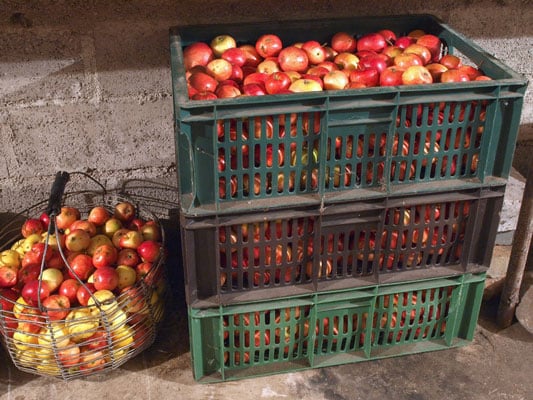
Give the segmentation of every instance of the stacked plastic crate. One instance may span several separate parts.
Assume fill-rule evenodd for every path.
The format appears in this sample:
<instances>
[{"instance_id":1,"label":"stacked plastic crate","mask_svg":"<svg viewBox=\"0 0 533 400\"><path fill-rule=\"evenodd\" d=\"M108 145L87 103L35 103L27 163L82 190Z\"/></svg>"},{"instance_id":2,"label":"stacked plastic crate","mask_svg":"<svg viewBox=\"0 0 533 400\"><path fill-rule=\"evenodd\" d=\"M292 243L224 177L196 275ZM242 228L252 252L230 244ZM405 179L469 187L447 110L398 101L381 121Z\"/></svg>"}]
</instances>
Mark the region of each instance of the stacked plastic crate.
<instances>
[{"instance_id":1,"label":"stacked plastic crate","mask_svg":"<svg viewBox=\"0 0 533 400\"><path fill-rule=\"evenodd\" d=\"M181 232L194 377L202 382L219 381L339 364L452 347L471 342L479 311L486 271L489 266L514 149L527 81L445 24L429 15L415 15L383 18L359 18L278 23L175 27L170 33L181 217ZM188 100L182 49L193 41L207 41L221 33L230 33L241 42L251 42L262 33L276 32L286 43L305 40L310 30L324 42L341 29L358 35L386 27L399 33L419 29L438 35L450 51L463 55L492 77L492 81L392 87L199 101Z\"/></svg>"}]
</instances>

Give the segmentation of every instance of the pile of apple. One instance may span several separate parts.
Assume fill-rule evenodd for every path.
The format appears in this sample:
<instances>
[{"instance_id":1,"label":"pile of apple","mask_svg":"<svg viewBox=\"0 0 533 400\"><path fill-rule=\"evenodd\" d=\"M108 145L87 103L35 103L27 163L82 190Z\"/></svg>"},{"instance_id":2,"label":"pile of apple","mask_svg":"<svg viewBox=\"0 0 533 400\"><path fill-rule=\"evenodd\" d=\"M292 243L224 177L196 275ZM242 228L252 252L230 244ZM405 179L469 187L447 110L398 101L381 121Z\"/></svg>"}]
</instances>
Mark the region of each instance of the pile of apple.
<instances>
[{"instance_id":1,"label":"pile of apple","mask_svg":"<svg viewBox=\"0 0 533 400\"><path fill-rule=\"evenodd\" d=\"M310 327L311 306L295 306L281 309L274 309L225 315L222 320L224 341L224 365L229 366L237 366L276 359L285 359L291 352L300 355L313 344ZM376 299L376 309L372 318L370 339L373 345L389 344L404 341L431 339L444 334L446 329L446 319L442 317L447 315L449 303L453 292L453 286L440 288L397 293L380 296ZM326 316L317 318L314 330L314 351L319 353L323 351L327 353L347 350L347 346L360 347L365 346L368 316L367 312L351 314L349 310L344 316ZM447 299L444 305L441 299ZM260 327L269 326L268 330Z\"/></svg>"},{"instance_id":2,"label":"pile of apple","mask_svg":"<svg viewBox=\"0 0 533 400\"><path fill-rule=\"evenodd\" d=\"M221 226L219 230L219 247L220 287L226 291L236 288L256 288L306 282L314 278L314 261L318 256L320 260L316 277L341 278L347 274L369 274L375 267L380 271L386 270L414 268L429 264L434 265L445 261L439 259L445 257L454 261L461 257L463 239L471 202L451 202L391 208L386 211L384 230L378 234L376 229L359 230L355 226L329 233L319 233L315 217L269 221ZM316 237L320 234L320 249L315 248Z\"/></svg>"},{"instance_id":3,"label":"pile of apple","mask_svg":"<svg viewBox=\"0 0 533 400\"><path fill-rule=\"evenodd\" d=\"M313 91L350 89L379 86L428 84L442 82L463 82L477 80L491 80L478 67L464 64L458 56L443 53L443 44L438 36L416 29L401 37L388 29L384 29L356 37L348 32L340 31L332 35L328 43L321 43L313 39L295 43L283 43L281 37L273 33L263 34L253 43L239 43L229 34L218 35L209 42L195 42L183 48L183 62L186 74L189 98L195 100L205 100L243 96L254 96Z\"/></svg>"},{"instance_id":4,"label":"pile of apple","mask_svg":"<svg viewBox=\"0 0 533 400\"><path fill-rule=\"evenodd\" d=\"M155 218L141 216L135 205L128 201L119 201L112 207L100 205L92 207L84 217L77 207L63 206L52 222L46 213L25 219L21 228L21 237L11 247L0 252L0 333L16 365L43 374L63 377L80 372L86 374L102 370L108 366L117 366L150 345L155 335L155 325L162 318L163 308L164 279L162 261L165 254L162 229Z\"/></svg>"}]
</instances>

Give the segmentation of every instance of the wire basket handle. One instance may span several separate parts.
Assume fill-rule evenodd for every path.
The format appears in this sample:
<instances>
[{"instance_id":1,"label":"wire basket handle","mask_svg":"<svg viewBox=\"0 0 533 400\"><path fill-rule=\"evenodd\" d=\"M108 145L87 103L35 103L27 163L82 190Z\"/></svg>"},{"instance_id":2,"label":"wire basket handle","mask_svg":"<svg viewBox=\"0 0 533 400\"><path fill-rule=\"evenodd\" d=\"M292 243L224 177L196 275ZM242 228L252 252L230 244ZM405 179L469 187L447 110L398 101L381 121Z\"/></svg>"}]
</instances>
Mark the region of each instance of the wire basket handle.
<instances>
[{"instance_id":1,"label":"wire basket handle","mask_svg":"<svg viewBox=\"0 0 533 400\"><path fill-rule=\"evenodd\" d=\"M61 207L61 202L65 189L66 185L70 178L70 174L65 171L57 171L51 190L46 211L49 216L54 216L60 213Z\"/></svg>"}]
</instances>

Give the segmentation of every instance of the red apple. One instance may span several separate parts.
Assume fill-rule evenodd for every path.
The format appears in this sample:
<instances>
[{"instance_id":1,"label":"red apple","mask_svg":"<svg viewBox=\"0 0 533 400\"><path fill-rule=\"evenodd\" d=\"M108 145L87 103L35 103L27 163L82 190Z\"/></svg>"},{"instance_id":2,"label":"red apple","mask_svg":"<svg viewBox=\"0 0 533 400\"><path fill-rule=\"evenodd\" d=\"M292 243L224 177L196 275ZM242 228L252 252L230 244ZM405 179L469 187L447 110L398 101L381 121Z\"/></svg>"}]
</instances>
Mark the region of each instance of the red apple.
<instances>
[{"instance_id":1,"label":"red apple","mask_svg":"<svg viewBox=\"0 0 533 400\"><path fill-rule=\"evenodd\" d=\"M92 256L92 262L95 268L99 268L104 267L111 266L115 264L118 258L118 249L114 245L110 244L102 244L96 248Z\"/></svg>"},{"instance_id":2,"label":"red apple","mask_svg":"<svg viewBox=\"0 0 533 400\"><path fill-rule=\"evenodd\" d=\"M433 57L430 50L426 47L416 43L414 43L405 48L403 54L415 54L419 56L422 60L424 65L425 65L431 62Z\"/></svg>"},{"instance_id":3,"label":"red apple","mask_svg":"<svg viewBox=\"0 0 533 400\"><path fill-rule=\"evenodd\" d=\"M88 305L88 302L91 297L92 294L96 292L96 288L95 288L93 283L84 283L82 286L81 283L77 291L76 296L77 299L79 304L84 307Z\"/></svg>"},{"instance_id":4,"label":"red apple","mask_svg":"<svg viewBox=\"0 0 533 400\"><path fill-rule=\"evenodd\" d=\"M3 312L12 311L16 301L18 299L19 295L16 291L10 288L4 288L0 289L0 311L5 311Z\"/></svg>"},{"instance_id":5,"label":"red apple","mask_svg":"<svg viewBox=\"0 0 533 400\"><path fill-rule=\"evenodd\" d=\"M339 69L337 65L334 62L334 56L331 60L327 60L317 65L318 67L322 67L327 69L327 70L331 72L332 71L337 70Z\"/></svg>"},{"instance_id":6,"label":"red apple","mask_svg":"<svg viewBox=\"0 0 533 400\"><path fill-rule=\"evenodd\" d=\"M81 253L79 254L75 254L73 258L69 260L69 264L70 268L69 271L69 275L75 278L77 276L80 280L86 281L92 273L94 271L94 267L92 263L92 257L86 254Z\"/></svg>"},{"instance_id":7,"label":"red apple","mask_svg":"<svg viewBox=\"0 0 533 400\"><path fill-rule=\"evenodd\" d=\"M242 95L242 93L240 89L234 85L230 84L224 84L220 83L217 87L215 91L215 94L217 98L233 98Z\"/></svg>"},{"instance_id":8,"label":"red apple","mask_svg":"<svg viewBox=\"0 0 533 400\"><path fill-rule=\"evenodd\" d=\"M68 297L64 295L58 294L53 294L48 297L44 299L42 304L44 308L44 314L48 316L52 320L60 320L65 319L70 310L71 305Z\"/></svg>"},{"instance_id":9,"label":"red apple","mask_svg":"<svg viewBox=\"0 0 533 400\"><path fill-rule=\"evenodd\" d=\"M245 53L245 62L243 66L255 67L262 61L263 57L260 56L255 48L255 46L250 44L244 44L238 47L243 50Z\"/></svg>"},{"instance_id":10,"label":"red apple","mask_svg":"<svg viewBox=\"0 0 533 400\"><path fill-rule=\"evenodd\" d=\"M80 358L81 351L79 346L73 341L69 341L66 345L57 351L57 355L59 363L65 368L71 368L77 366L80 362L81 356Z\"/></svg>"},{"instance_id":11,"label":"red apple","mask_svg":"<svg viewBox=\"0 0 533 400\"><path fill-rule=\"evenodd\" d=\"M428 48L432 56L431 61L436 62L440 59L442 48L442 43L439 37L431 34L424 34L416 39L416 43L425 47Z\"/></svg>"},{"instance_id":12,"label":"red apple","mask_svg":"<svg viewBox=\"0 0 533 400\"><path fill-rule=\"evenodd\" d=\"M230 80L235 81L233 82L239 83L243 81L244 77L244 75L243 68L237 65L233 65L232 68L232 73L230 77Z\"/></svg>"},{"instance_id":13,"label":"red apple","mask_svg":"<svg viewBox=\"0 0 533 400\"><path fill-rule=\"evenodd\" d=\"M85 219L80 219L75 221L69 226L68 232L69 231L70 232L76 229L80 229L86 231L91 237L95 235L96 235L97 231L96 225L89 221Z\"/></svg>"},{"instance_id":14,"label":"red apple","mask_svg":"<svg viewBox=\"0 0 533 400\"><path fill-rule=\"evenodd\" d=\"M281 71L277 71L279 72L275 72L267 77L264 83L267 94L275 94L280 92L280 91L288 89L291 83L292 83L289 75Z\"/></svg>"},{"instance_id":15,"label":"red apple","mask_svg":"<svg viewBox=\"0 0 533 400\"><path fill-rule=\"evenodd\" d=\"M378 52L380 52L388 45L385 39L381 34L377 33L370 33L365 35L358 39L357 44L357 50L358 52L362 51L367 50Z\"/></svg>"},{"instance_id":16,"label":"red apple","mask_svg":"<svg viewBox=\"0 0 533 400\"><path fill-rule=\"evenodd\" d=\"M330 41L331 48L337 53L346 52L353 52L356 50L357 42L355 38L350 34L346 32L336 32L332 37Z\"/></svg>"},{"instance_id":17,"label":"red apple","mask_svg":"<svg viewBox=\"0 0 533 400\"><path fill-rule=\"evenodd\" d=\"M401 36L403 37L399 37L395 42L395 45L402 49L404 49L408 47L410 45L416 42L416 39L412 38L408 36Z\"/></svg>"},{"instance_id":18,"label":"red apple","mask_svg":"<svg viewBox=\"0 0 533 400\"><path fill-rule=\"evenodd\" d=\"M150 240L143 241L137 248L137 251L140 257L143 262L153 262L157 260L162 251L162 247L160 243Z\"/></svg>"},{"instance_id":19,"label":"red apple","mask_svg":"<svg viewBox=\"0 0 533 400\"><path fill-rule=\"evenodd\" d=\"M41 264L30 264L18 270L16 279L17 281L17 285L20 287L24 286L27 282L38 279L41 272Z\"/></svg>"},{"instance_id":20,"label":"red apple","mask_svg":"<svg viewBox=\"0 0 533 400\"><path fill-rule=\"evenodd\" d=\"M446 68L451 69L455 69L459 68L462 64L462 62L460 58L459 57L452 54L445 54L439 61L439 63L445 66Z\"/></svg>"},{"instance_id":21,"label":"red apple","mask_svg":"<svg viewBox=\"0 0 533 400\"><path fill-rule=\"evenodd\" d=\"M42 301L50 295L50 291L48 286L46 282L40 281L38 279L34 279L29 281L23 286L21 291L21 295L28 305L33 306L38 306L39 301L43 302Z\"/></svg>"},{"instance_id":22,"label":"red apple","mask_svg":"<svg viewBox=\"0 0 533 400\"><path fill-rule=\"evenodd\" d=\"M87 220L92 223L96 226L99 227L104 225L105 223L111 216L110 212L103 206L96 206L92 208L91 209L87 217Z\"/></svg>"},{"instance_id":23,"label":"red apple","mask_svg":"<svg viewBox=\"0 0 533 400\"><path fill-rule=\"evenodd\" d=\"M31 235L33 234L37 234L39 235L45 231L45 227L43 223L40 219L36 218L29 218L24 221L24 222L21 228L21 233L24 238L26 238Z\"/></svg>"},{"instance_id":24,"label":"red apple","mask_svg":"<svg viewBox=\"0 0 533 400\"><path fill-rule=\"evenodd\" d=\"M255 49L259 55L264 58L273 57L277 56L283 48L283 44L281 38L274 34L262 34L257 40L255 44Z\"/></svg>"},{"instance_id":25,"label":"red apple","mask_svg":"<svg viewBox=\"0 0 533 400\"><path fill-rule=\"evenodd\" d=\"M134 230L128 230L122 234L118 240L118 246L114 243L116 247L136 249L140 245L143 240L143 237L141 232Z\"/></svg>"},{"instance_id":26,"label":"red apple","mask_svg":"<svg viewBox=\"0 0 533 400\"><path fill-rule=\"evenodd\" d=\"M309 63L313 65L317 65L326 60L326 49L318 41L310 40L303 43L301 48L306 51L309 61Z\"/></svg>"},{"instance_id":27,"label":"red apple","mask_svg":"<svg viewBox=\"0 0 533 400\"><path fill-rule=\"evenodd\" d=\"M433 82L440 82L442 73L448 70L449 69L442 64L438 63L431 63L426 65L426 67L431 74L433 79Z\"/></svg>"},{"instance_id":28,"label":"red apple","mask_svg":"<svg viewBox=\"0 0 533 400\"><path fill-rule=\"evenodd\" d=\"M245 63L246 59L246 55L244 50L242 48L234 47L235 48L230 48L225 51L222 53L221 58L228 61L229 62L234 66L242 67Z\"/></svg>"},{"instance_id":29,"label":"red apple","mask_svg":"<svg viewBox=\"0 0 533 400\"><path fill-rule=\"evenodd\" d=\"M227 50L231 48L236 48L236 40L231 36L227 34L221 34L213 38L210 43L210 46L213 51L215 57L219 57Z\"/></svg>"},{"instance_id":30,"label":"red apple","mask_svg":"<svg viewBox=\"0 0 533 400\"><path fill-rule=\"evenodd\" d=\"M214 100L218 98L216 94L212 92L208 91L202 91L197 93L196 93L190 98L193 100Z\"/></svg>"},{"instance_id":31,"label":"red apple","mask_svg":"<svg viewBox=\"0 0 533 400\"><path fill-rule=\"evenodd\" d=\"M80 213L78 209L74 207L68 206L64 206L60 208L60 212L55 218L56 227L61 230L66 230L72 223L80 218Z\"/></svg>"},{"instance_id":32,"label":"red apple","mask_svg":"<svg viewBox=\"0 0 533 400\"><path fill-rule=\"evenodd\" d=\"M399 68L404 70L411 66L418 65L423 65L424 63L420 56L419 56L415 54L403 53L394 58L393 62L395 66Z\"/></svg>"},{"instance_id":33,"label":"red apple","mask_svg":"<svg viewBox=\"0 0 533 400\"><path fill-rule=\"evenodd\" d=\"M468 76L471 81L482 75L481 71L475 67L470 65L462 65L456 69L464 73Z\"/></svg>"},{"instance_id":34,"label":"red apple","mask_svg":"<svg viewBox=\"0 0 533 400\"><path fill-rule=\"evenodd\" d=\"M37 253L31 251L27 251L24 255L20 261L20 267L23 268L33 264L41 265L42 261L42 256L41 256ZM5 265L8 267L19 270L17 269L19 268L14 268L9 265Z\"/></svg>"},{"instance_id":35,"label":"red apple","mask_svg":"<svg viewBox=\"0 0 533 400\"><path fill-rule=\"evenodd\" d=\"M136 250L135 249L131 249L125 248L126 249L121 249L118 253L117 259L116 261L117 265L122 265L135 266L141 261L139 256Z\"/></svg>"},{"instance_id":36,"label":"red apple","mask_svg":"<svg viewBox=\"0 0 533 400\"><path fill-rule=\"evenodd\" d=\"M0 288L9 288L13 287L17 285L18 279L18 269L10 266L4 265L0 265Z\"/></svg>"},{"instance_id":37,"label":"red apple","mask_svg":"<svg viewBox=\"0 0 533 400\"><path fill-rule=\"evenodd\" d=\"M153 240L157 241L161 240L162 235L161 230L161 228L157 222L153 220L148 220L143 226L140 230L144 240Z\"/></svg>"},{"instance_id":38,"label":"red apple","mask_svg":"<svg viewBox=\"0 0 533 400\"><path fill-rule=\"evenodd\" d=\"M31 334L35 334L39 333L44 324L45 321L42 315L37 308L24 307L18 313L17 311L18 317L17 331Z\"/></svg>"},{"instance_id":39,"label":"red apple","mask_svg":"<svg viewBox=\"0 0 533 400\"><path fill-rule=\"evenodd\" d=\"M128 229L136 230L140 231L142 227L143 227L145 223L144 219L143 219L139 217L136 217L132 219L132 220L127 226ZM235 85L237 84L235 83L234 83ZM228 82L230 81L225 81Z\"/></svg>"},{"instance_id":40,"label":"red apple","mask_svg":"<svg viewBox=\"0 0 533 400\"><path fill-rule=\"evenodd\" d=\"M360 69L376 69L380 74L384 69L388 67L388 57L378 54L374 55L367 55L360 58L359 65Z\"/></svg>"},{"instance_id":41,"label":"red apple","mask_svg":"<svg viewBox=\"0 0 533 400\"><path fill-rule=\"evenodd\" d=\"M384 37L385 41L390 45L394 44L396 42L397 38L397 36L392 30L388 29L382 29L377 32L377 33Z\"/></svg>"},{"instance_id":42,"label":"red apple","mask_svg":"<svg viewBox=\"0 0 533 400\"><path fill-rule=\"evenodd\" d=\"M215 57L212 49L208 44L201 42L195 42L186 47L183 51L184 66L186 70L190 70L196 66L204 66Z\"/></svg>"},{"instance_id":43,"label":"red apple","mask_svg":"<svg viewBox=\"0 0 533 400\"><path fill-rule=\"evenodd\" d=\"M82 373L92 373L103 370L107 362L106 354L102 351L86 351L80 354L80 358L78 363L79 369Z\"/></svg>"},{"instance_id":44,"label":"red apple","mask_svg":"<svg viewBox=\"0 0 533 400\"><path fill-rule=\"evenodd\" d=\"M242 88L242 91L244 95L251 96L260 96L267 95L266 89L264 84L262 83L250 83L248 84L244 84Z\"/></svg>"},{"instance_id":45,"label":"red apple","mask_svg":"<svg viewBox=\"0 0 533 400\"><path fill-rule=\"evenodd\" d=\"M402 77L403 71L393 66L391 67L387 67L380 75L380 86L394 86L403 84Z\"/></svg>"},{"instance_id":46,"label":"red apple","mask_svg":"<svg viewBox=\"0 0 533 400\"><path fill-rule=\"evenodd\" d=\"M320 77L321 79L323 78L325 74L326 74L331 71L330 70L324 67L320 66L313 66L309 68L304 75L314 75Z\"/></svg>"},{"instance_id":47,"label":"red apple","mask_svg":"<svg viewBox=\"0 0 533 400\"><path fill-rule=\"evenodd\" d=\"M188 81L192 87L200 93L205 92L214 92L218 84L218 81L210 75L206 73L202 72L195 72L190 76Z\"/></svg>"},{"instance_id":48,"label":"red apple","mask_svg":"<svg viewBox=\"0 0 533 400\"><path fill-rule=\"evenodd\" d=\"M135 267L135 268L137 276L137 281L138 281L142 279L146 279L148 275L152 272L153 268L153 264L149 262L142 262Z\"/></svg>"},{"instance_id":49,"label":"red apple","mask_svg":"<svg viewBox=\"0 0 533 400\"><path fill-rule=\"evenodd\" d=\"M69 299L70 303L73 304L77 301L77 292L81 284L77 279L73 278L69 278L64 280L63 280L58 289L58 294L65 296Z\"/></svg>"},{"instance_id":50,"label":"red apple","mask_svg":"<svg viewBox=\"0 0 533 400\"><path fill-rule=\"evenodd\" d=\"M97 269L96 269L93 275L94 282L93 283L96 290L108 290L113 291L118 286L119 278L118 274L115 268L111 267L102 267Z\"/></svg>"},{"instance_id":51,"label":"red apple","mask_svg":"<svg viewBox=\"0 0 533 400\"><path fill-rule=\"evenodd\" d=\"M49 216L46 212L42 212L39 218L43 224L45 230L48 230L49 225L50 221L50 217Z\"/></svg>"},{"instance_id":52,"label":"red apple","mask_svg":"<svg viewBox=\"0 0 533 400\"><path fill-rule=\"evenodd\" d=\"M306 52L302 49L292 45L281 50L278 55L278 61L281 71L294 71L302 73L306 71L308 67L309 63L308 57Z\"/></svg>"},{"instance_id":53,"label":"red apple","mask_svg":"<svg viewBox=\"0 0 533 400\"><path fill-rule=\"evenodd\" d=\"M136 213L136 207L131 202L127 201L121 201L115 205L114 210L114 217L119 219L123 224L127 224L135 217Z\"/></svg>"},{"instance_id":54,"label":"red apple","mask_svg":"<svg viewBox=\"0 0 533 400\"><path fill-rule=\"evenodd\" d=\"M458 69L448 69L448 70L442 73L441 76L440 82L444 83L455 82L466 82L470 81L470 79L468 75L464 72Z\"/></svg>"},{"instance_id":55,"label":"red apple","mask_svg":"<svg viewBox=\"0 0 533 400\"><path fill-rule=\"evenodd\" d=\"M380 74L378 70L374 68L369 68L365 69L359 69L352 71L349 76L349 81L353 83L358 83L364 85L364 87L374 87L379 84Z\"/></svg>"},{"instance_id":56,"label":"red apple","mask_svg":"<svg viewBox=\"0 0 533 400\"><path fill-rule=\"evenodd\" d=\"M84 343L88 349L96 351L99 350L106 350L108 345L108 335L105 329L98 329L92 336L85 340L84 339Z\"/></svg>"}]
</instances>

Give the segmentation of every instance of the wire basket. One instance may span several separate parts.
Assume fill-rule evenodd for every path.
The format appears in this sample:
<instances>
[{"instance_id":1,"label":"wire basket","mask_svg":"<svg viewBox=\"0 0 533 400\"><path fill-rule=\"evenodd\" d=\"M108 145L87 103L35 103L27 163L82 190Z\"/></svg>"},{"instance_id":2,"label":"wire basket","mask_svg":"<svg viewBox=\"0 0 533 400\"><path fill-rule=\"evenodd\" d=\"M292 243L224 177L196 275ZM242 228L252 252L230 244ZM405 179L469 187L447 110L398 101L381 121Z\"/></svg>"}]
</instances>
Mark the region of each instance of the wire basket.
<instances>
[{"instance_id":1,"label":"wire basket","mask_svg":"<svg viewBox=\"0 0 533 400\"><path fill-rule=\"evenodd\" d=\"M70 178L70 173L58 172L47 204L43 201L18 214L0 230L0 336L3 344L17 368L26 372L68 380L117 368L153 344L158 326L164 314L165 277L165 260L166 256L164 231L157 216L126 194L107 192L102 185L87 174L81 173L99 185L99 189L65 192L65 187Z\"/></svg>"}]
</instances>

